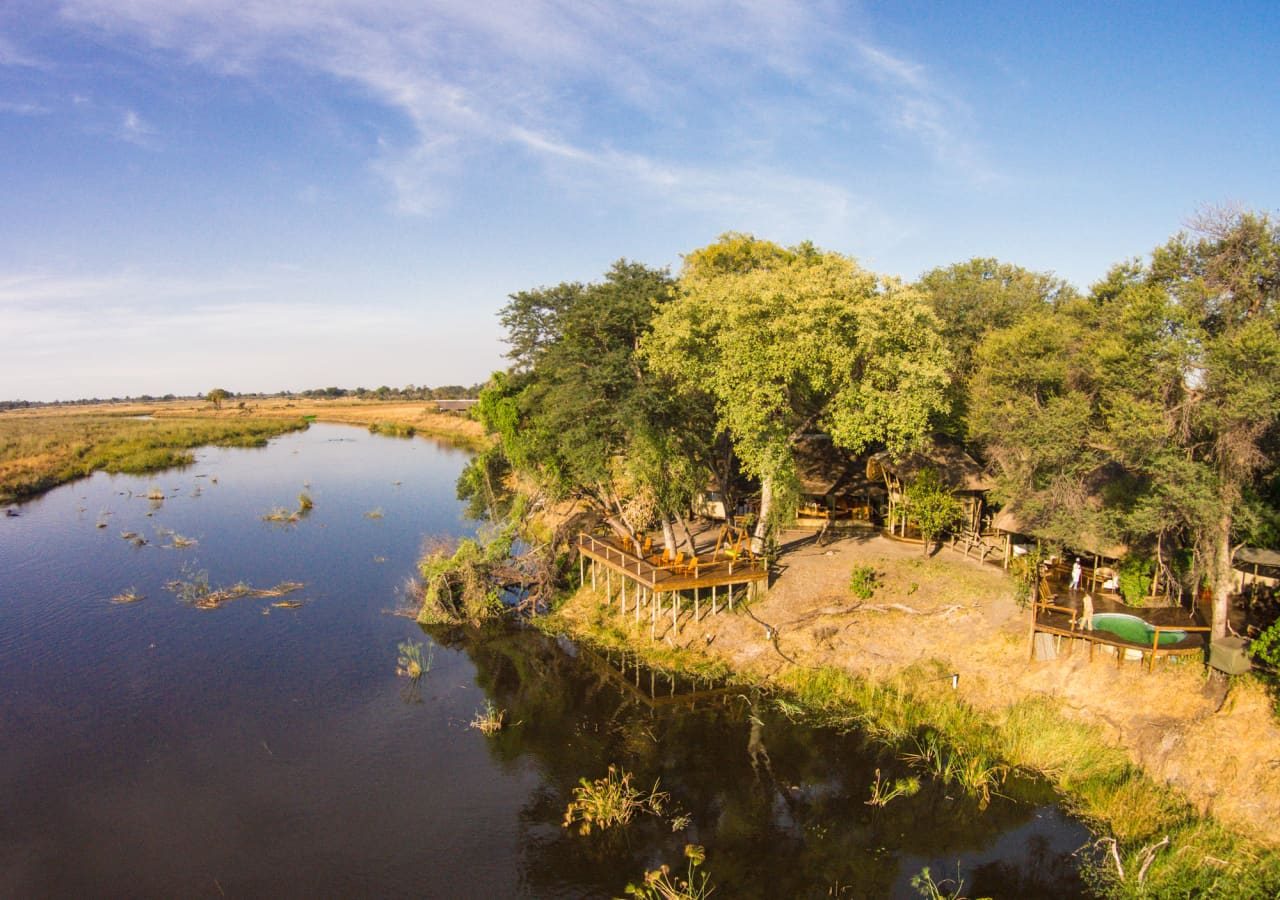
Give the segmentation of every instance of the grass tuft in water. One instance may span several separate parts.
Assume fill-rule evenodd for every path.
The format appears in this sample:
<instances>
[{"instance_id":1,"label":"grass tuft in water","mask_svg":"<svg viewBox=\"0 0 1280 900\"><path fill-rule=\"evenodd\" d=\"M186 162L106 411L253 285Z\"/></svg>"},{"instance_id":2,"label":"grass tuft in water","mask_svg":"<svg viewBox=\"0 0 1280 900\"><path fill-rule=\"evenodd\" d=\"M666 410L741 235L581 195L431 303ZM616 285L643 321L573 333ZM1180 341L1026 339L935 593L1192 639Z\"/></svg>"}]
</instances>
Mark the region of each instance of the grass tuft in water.
<instances>
[{"instance_id":1,"label":"grass tuft in water","mask_svg":"<svg viewBox=\"0 0 1280 900\"><path fill-rule=\"evenodd\" d=\"M502 730L505 726L506 710L497 708L490 700L486 700L484 706L476 712L470 724L471 728L478 730L487 736L493 735Z\"/></svg>"},{"instance_id":2,"label":"grass tuft in water","mask_svg":"<svg viewBox=\"0 0 1280 900\"><path fill-rule=\"evenodd\" d=\"M146 598L133 587L130 587L111 598L111 603L124 604L129 604L141 601Z\"/></svg>"},{"instance_id":3,"label":"grass tuft in water","mask_svg":"<svg viewBox=\"0 0 1280 900\"><path fill-rule=\"evenodd\" d=\"M918 778L912 777L893 780L891 783L882 779L881 771L878 767L875 771L875 780L871 786L871 795L866 804L879 808L883 808L892 800L900 796L913 796L920 791L920 782Z\"/></svg>"},{"instance_id":4,"label":"grass tuft in water","mask_svg":"<svg viewBox=\"0 0 1280 900\"><path fill-rule=\"evenodd\" d=\"M705 859L705 850L701 845L687 844L683 852L689 862L685 876L674 875L668 865L646 872L642 884L627 884L626 893L644 900L703 900L711 895L715 890L707 873L699 870Z\"/></svg>"},{"instance_id":5,"label":"grass tuft in water","mask_svg":"<svg viewBox=\"0 0 1280 900\"><path fill-rule=\"evenodd\" d=\"M576 824L580 834L585 835L595 831L628 825L637 814L644 813L661 816L669 799L669 794L658 790L658 781L646 792L635 787L632 782L632 774L611 763L605 776L596 780L581 779L573 792L574 798L567 806L562 825L566 828Z\"/></svg>"},{"instance_id":6,"label":"grass tuft in water","mask_svg":"<svg viewBox=\"0 0 1280 900\"><path fill-rule=\"evenodd\" d=\"M398 645L398 654L396 675L408 678L412 681L417 681L431 669L433 663L435 647L434 643L428 642L426 654L423 653L423 644L419 642L403 642Z\"/></svg>"}]
</instances>

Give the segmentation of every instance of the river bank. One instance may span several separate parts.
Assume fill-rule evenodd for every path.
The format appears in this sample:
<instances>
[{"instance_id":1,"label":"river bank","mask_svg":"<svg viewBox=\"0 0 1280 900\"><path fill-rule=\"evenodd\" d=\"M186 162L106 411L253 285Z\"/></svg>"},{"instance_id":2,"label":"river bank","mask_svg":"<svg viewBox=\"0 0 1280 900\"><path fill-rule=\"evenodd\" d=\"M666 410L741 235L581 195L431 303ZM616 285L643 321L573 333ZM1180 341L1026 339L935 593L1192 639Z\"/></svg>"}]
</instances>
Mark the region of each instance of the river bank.
<instances>
[{"instance_id":1,"label":"river bank","mask_svg":"<svg viewBox=\"0 0 1280 900\"><path fill-rule=\"evenodd\" d=\"M262 446L269 438L305 427L311 421L359 425L384 434L432 437L466 449L482 449L488 442L479 424L466 416L438 411L425 401L316 400L272 398L232 403L216 408L204 401L181 400L131 404L107 403L10 410L0 413L0 504L31 498L54 487L98 471L141 474L190 463L190 450L200 446Z\"/></svg>"},{"instance_id":2,"label":"river bank","mask_svg":"<svg viewBox=\"0 0 1280 900\"><path fill-rule=\"evenodd\" d=\"M1223 896L1273 896L1280 883L1280 732L1264 690L1245 678L1231 684L1205 675L1199 663L1167 664L1151 675L1133 664L1119 668L1080 652L1048 662L1027 662L1027 618L1013 600L1013 582L1001 571L946 552L925 560L919 549L870 535L819 547L790 534L782 572L770 592L748 609L692 621L687 615L674 631L666 619L652 642L648 620L639 627L586 589L569 599L546 625L580 639L629 649L662 665L718 669L750 683L773 687L786 702L827 722L847 722L900 745L933 728L964 756L1039 773L1054 783L1069 808L1117 843L1115 857L1104 852L1094 870L1101 890L1112 895L1160 896L1197 890ZM875 592L860 602L847 587L854 566L873 569Z\"/></svg>"}]
</instances>

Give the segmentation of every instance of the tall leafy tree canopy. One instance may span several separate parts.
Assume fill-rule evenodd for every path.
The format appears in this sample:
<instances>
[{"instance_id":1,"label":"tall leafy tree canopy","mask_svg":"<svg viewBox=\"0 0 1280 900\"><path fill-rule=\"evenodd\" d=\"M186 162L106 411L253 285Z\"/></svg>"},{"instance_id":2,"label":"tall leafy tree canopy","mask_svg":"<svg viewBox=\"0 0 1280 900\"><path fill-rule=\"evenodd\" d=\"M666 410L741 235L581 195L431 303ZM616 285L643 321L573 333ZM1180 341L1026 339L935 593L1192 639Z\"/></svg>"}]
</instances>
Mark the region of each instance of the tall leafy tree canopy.
<instances>
[{"instance_id":1,"label":"tall leafy tree canopy","mask_svg":"<svg viewBox=\"0 0 1280 900\"><path fill-rule=\"evenodd\" d=\"M838 445L856 450L878 441L903 451L926 435L931 417L944 408L947 358L934 318L917 291L863 270L850 259L803 244L792 249L732 233L687 257L677 298L662 308L644 342L644 355L653 369L694 390L707 391L714 399L719 424L728 434L745 470L763 482L761 528L766 527L774 491L785 492L795 484L794 444L807 430L825 429Z\"/></svg>"},{"instance_id":2,"label":"tall leafy tree canopy","mask_svg":"<svg viewBox=\"0 0 1280 900\"><path fill-rule=\"evenodd\" d=\"M1117 267L1082 300L1069 300L988 335L978 349L969 398L973 433L1000 469L1003 495L1040 533L1078 546L1082 534L1103 542L1125 541L1137 552L1153 556L1173 576L1168 560L1179 550L1190 552L1193 565L1183 577L1193 588L1203 573L1213 588L1215 632L1225 631L1232 545L1260 520L1254 499L1264 494L1275 470L1277 429L1280 424L1280 231L1264 217L1243 214L1209 219L1197 236L1180 235L1154 252L1149 264L1129 263Z\"/></svg>"}]
</instances>

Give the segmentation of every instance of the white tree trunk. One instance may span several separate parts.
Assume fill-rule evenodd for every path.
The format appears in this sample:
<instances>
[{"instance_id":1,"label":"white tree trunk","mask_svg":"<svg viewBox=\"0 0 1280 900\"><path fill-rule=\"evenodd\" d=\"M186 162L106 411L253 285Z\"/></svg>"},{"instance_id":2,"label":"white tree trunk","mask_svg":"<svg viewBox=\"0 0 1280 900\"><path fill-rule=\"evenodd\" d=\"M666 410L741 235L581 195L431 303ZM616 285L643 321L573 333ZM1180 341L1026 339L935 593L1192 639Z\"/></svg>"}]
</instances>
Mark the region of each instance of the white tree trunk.
<instances>
[{"instance_id":1,"label":"white tree trunk","mask_svg":"<svg viewBox=\"0 0 1280 900\"><path fill-rule=\"evenodd\" d=\"M758 556L764 553L769 524L772 513L774 485L772 476L766 476L762 481L759 517L755 527L751 543L751 552Z\"/></svg>"}]
</instances>

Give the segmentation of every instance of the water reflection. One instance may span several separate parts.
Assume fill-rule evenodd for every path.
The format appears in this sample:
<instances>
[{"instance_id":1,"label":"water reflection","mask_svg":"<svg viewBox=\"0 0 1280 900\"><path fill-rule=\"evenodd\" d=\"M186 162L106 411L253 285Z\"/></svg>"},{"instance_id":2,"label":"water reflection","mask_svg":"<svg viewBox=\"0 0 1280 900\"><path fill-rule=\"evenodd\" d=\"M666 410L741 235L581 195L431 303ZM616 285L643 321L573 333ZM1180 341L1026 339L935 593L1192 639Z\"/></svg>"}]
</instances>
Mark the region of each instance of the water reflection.
<instances>
[{"instance_id":1,"label":"water reflection","mask_svg":"<svg viewBox=\"0 0 1280 900\"><path fill-rule=\"evenodd\" d=\"M563 644L534 633L433 632L440 643L464 651L476 666L476 680L496 704L524 723L491 739L489 750L502 766L515 766L526 756L536 759L542 782L521 811L523 868L526 887L537 896L572 894L585 888L595 895L619 895L627 882L662 863L678 864L686 841L707 847L707 869L726 897L914 896L909 877L928 864L936 872L955 872L958 860L968 890L991 896L1080 895L1071 854L1085 840L1085 832L1047 808L996 797L985 811L958 790L927 782L917 796L897 798L881 809L865 804L877 767L898 778L909 771L891 752L854 736L796 726L774 711L764 699L737 691L700 694L683 704L659 703L622 686L647 681L632 665L611 677L585 661L591 654L567 652ZM582 836L560 824L579 777L599 778L610 763L618 763L646 787L656 779L691 820L688 829L674 833L660 820L640 819L622 833Z\"/></svg>"},{"instance_id":2,"label":"water reflection","mask_svg":"<svg viewBox=\"0 0 1280 900\"><path fill-rule=\"evenodd\" d=\"M857 738L793 726L763 698L613 661L531 631L423 630L392 612L425 536L467 533L453 486L468 454L421 440L395 440L340 426L316 426L256 450L201 450L193 467L142 478L101 475L55 490L0 523L0 896L619 896L627 883L665 862L681 869L685 842L703 843L718 897L914 896L909 877L928 864L936 874L962 870L972 896L1078 893L1067 852L1083 842L1085 832L1017 784L982 813L974 801L934 785L875 810L865 804L876 767L892 778L907 772L893 753ZM602 777L610 763L621 764L645 787L658 780L690 821L682 830L649 815L623 833L580 835L560 825L577 779ZM212 585L305 583L305 605L289 610L251 596L201 611L164 589L185 573L206 573ZM262 521L261 515L305 488L315 507L287 529ZM486 701L505 711L508 726L488 737L467 726ZM395 674L404 642L423 644L423 673L416 681ZM166 496L153 510L146 496L154 485ZM143 600L112 604L128 590ZM122 532L149 539L138 548Z\"/></svg>"}]
</instances>

